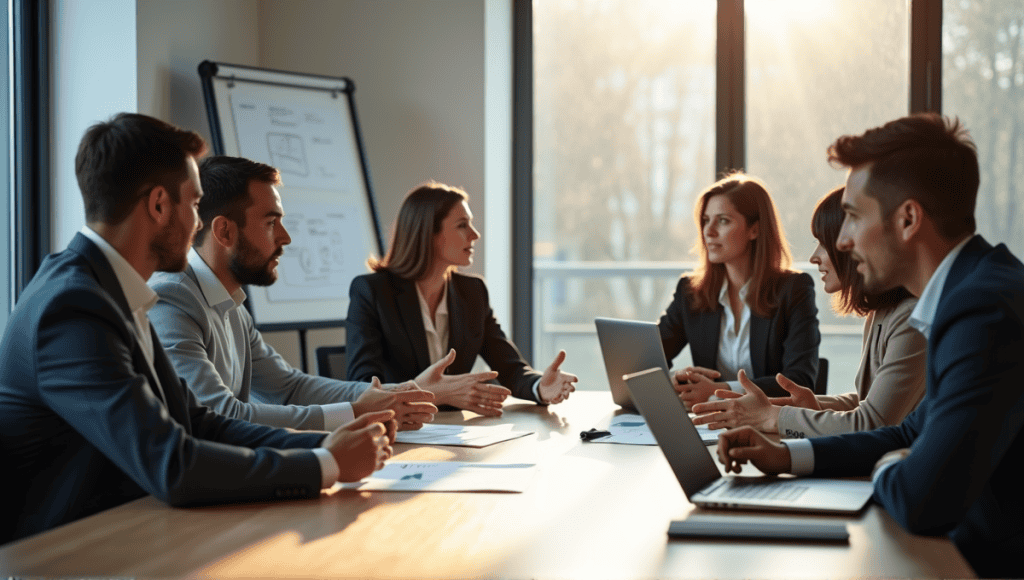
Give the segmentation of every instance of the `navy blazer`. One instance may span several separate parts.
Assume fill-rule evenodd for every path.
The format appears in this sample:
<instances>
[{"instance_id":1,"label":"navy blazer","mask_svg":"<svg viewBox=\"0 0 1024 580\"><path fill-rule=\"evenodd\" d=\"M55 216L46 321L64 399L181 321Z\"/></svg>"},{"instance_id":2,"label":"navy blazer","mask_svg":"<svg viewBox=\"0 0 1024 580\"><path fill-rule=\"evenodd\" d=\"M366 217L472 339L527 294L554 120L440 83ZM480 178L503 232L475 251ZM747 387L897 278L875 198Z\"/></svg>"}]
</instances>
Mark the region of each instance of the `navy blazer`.
<instances>
[{"instance_id":1,"label":"navy blazer","mask_svg":"<svg viewBox=\"0 0 1024 580\"><path fill-rule=\"evenodd\" d=\"M413 379L430 365L426 336L415 283L385 271L357 276L350 285L350 301L346 324L347 379L368 382L375 375L385 382L395 383ZM478 355L498 374L497 382L510 389L514 397L534 401L533 386L542 375L525 361L515 345L504 334L491 309L486 284L480 277L453 272L448 286L449 334L449 347L456 349L456 360L448 367L447 374L461 374L471 372Z\"/></svg>"},{"instance_id":2,"label":"navy blazer","mask_svg":"<svg viewBox=\"0 0 1024 580\"><path fill-rule=\"evenodd\" d=\"M65 251L49 256L22 295L9 320L0 345L0 447L5 471L3 501L17 512L0 519L0 543L52 528L148 494L175 506L294 497L319 497L322 472L310 448L320 445L325 433L296 433L226 418L198 405L189 389L180 381L153 332L155 378L135 333L132 313L114 271L98 246L79 233Z\"/></svg>"},{"instance_id":3,"label":"navy blazer","mask_svg":"<svg viewBox=\"0 0 1024 580\"><path fill-rule=\"evenodd\" d=\"M877 460L889 451L910 447L911 455L884 471L876 483L874 498L904 527L914 533L932 535L947 534L980 576L1024 577L1024 496L1018 471L1024 463L1024 324L1024 265L1002 244L994 248L978 235L968 242L954 262L944 286L928 340L927 389L922 403L899 425L863 432L810 440L814 449L816 475L840 476L869 474Z\"/></svg>"},{"instance_id":4,"label":"navy blazer","mask_svg":"<svg viewBox=\"0 0 1024 580\"><path fill-rule=\"evenodd\" d=\"M793 273L786 275L779 293L779 305L768 318L751 313L750 326L750 351L753 374L752 381L769 396L787 396L788 392L778 386L775 375L781 373L797 384L813 389L818 369L818 350L820 338L815 300L813 279L807 273ZM689 343L694 365L718 370L717 361L723 309L719 304L714 312L697 312L691 308L692 294L689 277L685 275L680 278L672 302L661 317L659 324L665 356L671 366L672 361Z\"/></svg>"}]
</instances>

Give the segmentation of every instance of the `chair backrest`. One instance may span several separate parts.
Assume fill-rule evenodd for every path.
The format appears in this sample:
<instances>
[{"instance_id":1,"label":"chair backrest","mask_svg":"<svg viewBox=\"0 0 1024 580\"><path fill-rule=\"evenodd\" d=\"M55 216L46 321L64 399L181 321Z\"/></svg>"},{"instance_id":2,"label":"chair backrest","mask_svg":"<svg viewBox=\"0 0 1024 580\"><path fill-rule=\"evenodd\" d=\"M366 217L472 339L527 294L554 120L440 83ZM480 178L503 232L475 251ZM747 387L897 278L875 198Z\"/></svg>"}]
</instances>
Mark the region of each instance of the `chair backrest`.
<instances>
[{"instance_id":1,"label":"chair backrest","mask_svg":"<svg viewBox=\"0 0 1024 580\"><path fill-rule=\"evenodd\" d=\"M347 375L347 364L345 346L321 346L316 349L317 371L320 376L343 380L345 380Z\"/></svg>"},{"instance_id":2,"label":"chair backrest","mask_svg":"<svg viewBox=\"0 0 1024 580\"><path fill-rule=\"evenodd\" d=\"M816 395L822 395L827 394L827 386L828 378L829 362L827 358L821 357L819 360L819 367L813 390Z\"/></svg>"}]
</instances>

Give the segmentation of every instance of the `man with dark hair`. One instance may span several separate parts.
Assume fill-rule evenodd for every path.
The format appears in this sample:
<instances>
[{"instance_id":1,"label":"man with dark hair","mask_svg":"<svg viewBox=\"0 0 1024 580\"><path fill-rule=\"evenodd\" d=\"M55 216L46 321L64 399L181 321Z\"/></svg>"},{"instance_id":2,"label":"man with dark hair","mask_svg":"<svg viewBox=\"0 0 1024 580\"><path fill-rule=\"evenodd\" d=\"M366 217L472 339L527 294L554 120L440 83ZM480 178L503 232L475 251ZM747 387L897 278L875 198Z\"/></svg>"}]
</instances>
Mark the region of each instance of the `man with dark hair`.
<instances>
[{"instance_id":1,"label":"man with dark hair","mask_svg":"<svg viewBox=\"0 0 1024 580\"><path fill-rule=\"evenodd\" d=\"M0 341L0 441L5 464L4 500L15 513L0 519L0 543L33 534L149 494L175 506L319 496L321 489L339 481L357 481L379 468L391 453L388 434L395 430L392 411L369 414L331 433L296 433L223 417L200 405L174 372L145 315L157 298L145 282L155 270L183 268L194 233L202 227L196 211L202 194L196 159L205 152L205 142L196 134L143 115L122 114L87 130L76 157L76 170L87 212L87 223L65 251L49 256L24 291Z\"/></svg>"},{"instance_id":2,"label":"man with dark hair","mask_svg":"<svg viewBox=\"0 0 1024 580\"><path fill-rule=\"evenodd\" d=\"M387 409L395 411L399 429L417 429L434 418L433 393L419 389L413 381L399 385L343 381L309 375L294 369L263 340L249 313L241 306L246 297L242 285L268 286L277 280L278 260L291 240L283 224L284 210L276 187L280 182L278 171L271 166L238 157L216 156L205 159L200 166L200 179L204 194L199 204L199 215L207 226L198 234L184 271L156 273L148 282L160 298L150 314L155 330L178 374L184 378L200 402L224 415L271 426L304 429L332 429L365 414Z\"/></svg>"},{"instance_id":3,"label":"man with dark hair","mask_svg":"<svg viewBox=\"0 0 1024 580\"><path fill-rule=\"evenodd\" d=\"M933 114L920 114L896 120L862 135L842 137L829 149L830 161L850 168L842 201L846 216L837 241L838 249L850 252L869 292L881 292L900 285L920 298L908 322L928 338L927 393L920 406L898 426L832 437L773 443L748 427L731 430L720 436L718 452L727 469L737 471L748 460L764 472L844 476L872 474L876 499L898 523L915 534L947 534L979 575L1018 577L1024 574L1020 556L1024 543L1024 500L1016 470L1024 460L1024 385L1024 265L1001 244L994 248L975 232L974 208L979 180L976 152L961 124Z\"/></svg>"}]
</instances>

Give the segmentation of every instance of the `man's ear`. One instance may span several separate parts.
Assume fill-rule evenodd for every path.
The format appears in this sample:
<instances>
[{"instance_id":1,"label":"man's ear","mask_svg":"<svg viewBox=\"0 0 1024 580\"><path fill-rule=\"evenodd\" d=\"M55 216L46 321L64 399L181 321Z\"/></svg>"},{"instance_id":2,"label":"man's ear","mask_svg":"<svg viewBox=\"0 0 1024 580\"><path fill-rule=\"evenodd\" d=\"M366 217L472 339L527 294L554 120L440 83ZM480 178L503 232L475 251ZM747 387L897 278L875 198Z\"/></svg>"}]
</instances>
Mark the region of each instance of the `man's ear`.
<instances>
[{"instance_id":1,"label":"man's ear","mask_svg":"<svg viewBox=\"0 0 1024 580\"><path fill-rule=\"evenodd\" d=\"M171 219L171 215L175 208L175 204L168 191L163 185L156 185L151 188L146 198L147 206L147 212L152 220L159 225L164 227Z\"/></svg>"},{"instance_id":2,"label":"man's ear","mask_svg":"<svg viewBox=\"0 0 1024 580\"><path fill-rule=\"evenodd\" d=\"M226 248L232 248L236 244L239 234L238 227L236 223L223 215L214 217L210 225L210 230L208 235L213 238L216 243Z\"/></svg>"},{"instance_id":3,"label":"man's ear","mask_svg":"<svg viewBox=\"0 0 1024 580\"><path fill-rule=\"evenodd\" d=\"M904 241L909 241L919 232L922 226L925 215L923 207L917 200L912 199L908 199L898 206L893 215L893 225L900 238Z\"/></svg>"}]
</instances>

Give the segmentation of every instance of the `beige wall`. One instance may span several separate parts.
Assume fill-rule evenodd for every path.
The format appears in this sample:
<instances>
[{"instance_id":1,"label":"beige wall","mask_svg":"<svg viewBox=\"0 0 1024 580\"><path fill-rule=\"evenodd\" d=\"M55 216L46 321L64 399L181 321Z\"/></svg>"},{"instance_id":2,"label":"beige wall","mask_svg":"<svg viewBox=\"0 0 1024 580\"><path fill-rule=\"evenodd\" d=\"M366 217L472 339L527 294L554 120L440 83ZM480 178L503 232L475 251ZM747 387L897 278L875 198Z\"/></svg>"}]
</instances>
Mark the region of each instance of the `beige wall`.
<instances>
[{"instance_id":1,"label":"beige wall","mask_svg":"<svg viewBox=\"0 0 1024 580\"><path fill-rule=\"evenodd\" d=\"M138 26L138 110L210 135L196 66L204 59L237 64L352 78L356 86L355 98L380 216L387 238L404 193L422 180L435 179L466 188L473 198L472 207L477 223L484 224L484 132L485 0L141 0L137 0ZM298 339L295 332L269 333L264 337L292 364L299 365ZM309 332L309 370L316 371L311 351L320 344L344 344L344 331L339 329ZM482 272L487 248L484 244L477 253L473 271Z\"/></svg>"}]
</instances>

